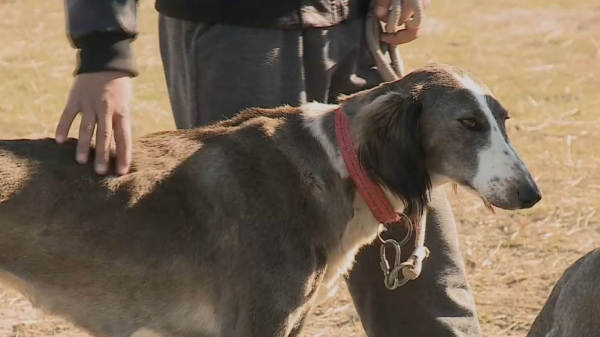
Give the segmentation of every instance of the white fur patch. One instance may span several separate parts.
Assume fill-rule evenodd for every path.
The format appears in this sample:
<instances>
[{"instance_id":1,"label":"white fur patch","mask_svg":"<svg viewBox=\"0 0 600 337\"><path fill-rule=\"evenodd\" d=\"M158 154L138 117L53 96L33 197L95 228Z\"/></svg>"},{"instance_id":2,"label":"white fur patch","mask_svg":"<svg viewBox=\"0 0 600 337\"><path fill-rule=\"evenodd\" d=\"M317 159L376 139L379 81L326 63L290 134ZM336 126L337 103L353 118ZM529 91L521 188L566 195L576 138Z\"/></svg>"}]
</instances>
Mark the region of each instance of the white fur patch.
<instances>
[{"instance_id":1,"label":"white fur patch","mask_svg":"<svg viewBox=\"0 0 600 337\"><path fill-rule=\"evenodd\" d=\"M323 148L329 158L330 162L334 168L340 175L343 179L348 177L348 172L342 157L336 145L331 143L324 131L323 126L323 117L339 107L338 105L326 104L315 102L311 102L300 107L303 113L304 123L305 127L309 129L311 135L317 139Z\"/></svg>"},{"instance_id":2,"label":"white fur patch","mask_svg":"<svg viewBox=\"0 0 600 337\"><path fill-rule=\"evenodd\" d=\"M486 198L501 199L508 200L507 190L508 186L507 182L517 178L520 172L514 168L522 169L522 162L516 152L512 147L505 139L497 122L486 100L485 95L490 94L488 89L478 84L470 77L454 74L456 79L468 89L477 101L485 116L490 126L490 145L486 148L481 150L478 156L479 162L477 173L473 181L473 185L479 194Z\"/></svg>"},{"instance_id":3,"label":"white fur patch","mask_svg":"<svg viewBox=\"0 0 600 337\"><path fill-rule=\"evenodd\" d=\"M351 268L355 260L355 257L361 247L372 242L375 238L379 230L380 225L368 208L360 194L356 193L354 201L354 216L347 225L341 239L338 242L328 253L327 268L317 295L317 304L328 298L334 288L339 277L346 274Z\"/></svg>"},{"instance_id":4,"label":"white fur patch","mask_svg":"<svg viewBox=\"0 0 600 337\"><path fill-rule=\"evenodd\" d=\"M336 246L331 249L328 253L327 268L317 295L317 304L335 295L337 285L336 284L337 280L342 276L347 274L351 269L355 261L355 257L361 247L373 242L378 232L383 230L383 226L377 221L359 193L356 193L353 206L354 210L354 216L347 225L341 239ZM404 209L404 205L402 201L395 197L387 189L383 189L393 208L398 212L402 213Z\"/></svg>"},{"instance_id":5,"label":"white fur patch","mask_svg":"<svg viewBox=\"0 0 600 337\"><path fill-rule=\"evenodd\" d=\"M145 328L143 328L134 332L130 337L167 337Z\"/></svg>"},{"instance_id":6,"label":"white fur patch","mask_svg":"<svg viewBox=\"0 0 600 337\"><path fill-rule=\"evenodd\" d=\"M182 300L177 304L170 307L163 318L167 325L175 326L182 331L186 331L190 334L206 336L218 336L220 330L217 319L215 306L211 302L203 300L202 298L195 297L188 300ZM148 328L144 327L133 333L130 337L171 337L171 335L164 335Z\"/></svg>"},{"instance_id":7,"label":"white fur patch","mask_svg":"<svg viewBox=\"0 0 600 337\"><path fill-rule=\"evenodd\" d=\"M191 299L184 299L177 304L171 307L165 318L171 325L176 326L182 330L205 336L215 336L219 335L220 328L219 319L216 313L216 307L212 301L207 300L205 296L195 296Z\"/></svg>"},{"instance_id":8,"label":"white fur patch","mask_svg":"<svg viewBox=\"0 0 600 337\"><path fill-rule=\"evenodd\" d=\"M12 289L20 293L25 297L32 303L34 307L40 306L39 299L35 295L34 288L29 284L22 279L18 277L11 273L7 272L3 270L0 270L0 284Z\"/></svg>"}]
</instances>

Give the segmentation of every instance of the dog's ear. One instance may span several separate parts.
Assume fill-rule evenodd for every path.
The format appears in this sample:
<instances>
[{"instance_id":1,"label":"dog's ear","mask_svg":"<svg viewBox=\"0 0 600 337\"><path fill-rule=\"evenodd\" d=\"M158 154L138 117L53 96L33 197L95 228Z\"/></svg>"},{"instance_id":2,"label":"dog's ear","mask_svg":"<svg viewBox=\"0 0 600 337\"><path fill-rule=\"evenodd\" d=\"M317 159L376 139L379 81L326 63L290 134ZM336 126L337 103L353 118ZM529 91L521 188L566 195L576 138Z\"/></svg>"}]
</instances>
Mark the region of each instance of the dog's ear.
<instances>
[{"instance_id":1,"label":"dog's ear","mask_svg":"<svg viewBox=\"0 0 600 337\"><path fill-rule=\"evenodd\" d=\"M405 202L405 213L414 223L419 220L428 201L431 184L426 166L424 153L419 140L419 122L422 110L422 104L421 100L408 93L389 92L378 97L360 111L353 122L353 126L356 130L359 160L372 179L386 187Z\"/></svg>"}]
</instances>

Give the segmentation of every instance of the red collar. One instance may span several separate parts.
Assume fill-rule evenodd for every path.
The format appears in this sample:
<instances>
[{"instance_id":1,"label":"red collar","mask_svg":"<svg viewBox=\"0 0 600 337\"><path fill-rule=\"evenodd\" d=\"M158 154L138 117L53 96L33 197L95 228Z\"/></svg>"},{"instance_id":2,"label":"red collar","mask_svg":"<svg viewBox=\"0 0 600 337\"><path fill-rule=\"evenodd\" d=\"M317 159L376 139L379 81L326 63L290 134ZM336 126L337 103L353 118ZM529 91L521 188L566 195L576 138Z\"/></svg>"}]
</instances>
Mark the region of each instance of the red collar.
<instances>
[{"instance_id":1,"label":"red collar","mask_svg":"<svg viewBox=\"0 0 600 337\"><path fill-rule=\"evenodd\" d=\"M380 185L371 180L360 163L358 157L351 132L351 127L350 122L340 106L335 112L335 129L337 138L337 142L346 167L351 178L356 186L357 190L364 200L375 218L381 223L386 225L400 221L400 216L395 212Z\"/></svg>"}]
</instances>

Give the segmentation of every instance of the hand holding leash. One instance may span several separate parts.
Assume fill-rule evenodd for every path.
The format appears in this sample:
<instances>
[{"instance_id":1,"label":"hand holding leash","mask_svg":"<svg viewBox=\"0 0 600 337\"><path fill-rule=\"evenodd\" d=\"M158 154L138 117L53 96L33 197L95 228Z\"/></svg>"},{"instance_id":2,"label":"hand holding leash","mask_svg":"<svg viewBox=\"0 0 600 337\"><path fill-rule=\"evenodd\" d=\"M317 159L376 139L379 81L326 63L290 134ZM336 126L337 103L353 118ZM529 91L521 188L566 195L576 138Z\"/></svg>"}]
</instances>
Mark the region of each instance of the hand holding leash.
<instances>
[{"instance_id":1,"label":"hand holding leash","mask_svg":"<svg viewBox=\"0 0 600 337\"><path fill-rule=\"evenodd\" d=\"M419 37L421 23L424 15L424 10L429 6L430 0L374 0L372 10L367 16L365 32L368 46L374 58L378 70L381 76L384 81L393 81L401 78L404 74L404 67L402 58L398 49L397 45L413 41ZM384 55L386 48L389 52L391 61L391 66L387 61ZM385 29L383 33L380 21L386 22ZM396 29L403 24L406 24L406 28L398 30ZM386 43L382 50L381 42Z\"/></svg>"}]
</instances>

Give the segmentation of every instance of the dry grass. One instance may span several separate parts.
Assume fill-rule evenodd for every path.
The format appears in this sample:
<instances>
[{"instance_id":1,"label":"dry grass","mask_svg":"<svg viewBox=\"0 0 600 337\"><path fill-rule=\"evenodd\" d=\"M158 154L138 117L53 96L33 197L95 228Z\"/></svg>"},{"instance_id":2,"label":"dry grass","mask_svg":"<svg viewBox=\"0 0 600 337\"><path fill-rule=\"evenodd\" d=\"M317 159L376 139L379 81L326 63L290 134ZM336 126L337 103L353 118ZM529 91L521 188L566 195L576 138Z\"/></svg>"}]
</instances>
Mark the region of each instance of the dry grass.
<instances>
[{"instance_id":1,"label":"dry grass","mask_svg":"<svg viewBox=\"0 0 600 337\"><path fill-rule=\"evenodd\" d=\"M430 14L427 30L422 39L403 48L408 70L433 60L464 67L481 77L510 111L509 132L515 146L531 169L544 193L544 200L532 210L490 215L480 201L467 195L452 198L461 236L460 242L478 307L479 317L486 336L524 336L554 283L568 265L600 243L599 201L600 187L600 112L600 4L595 0L503 0L437 0ZM57 1L21 0L0 0L0 33L2 44L0 51L0 138L51 136L71 83L74 54L65 37L62 3ZM142 74L136 81L135 134L173 128L158 50L156 34L157 19L150 0L141 2L141 33L136 44L137 63ZM0 290L0 336L86 336L58 319L38 314L19 296L7 290ZM305 331L305 336L365 336L347 293L343 291L332 301L317 309Z\"/></svg>"}]
</instances>

